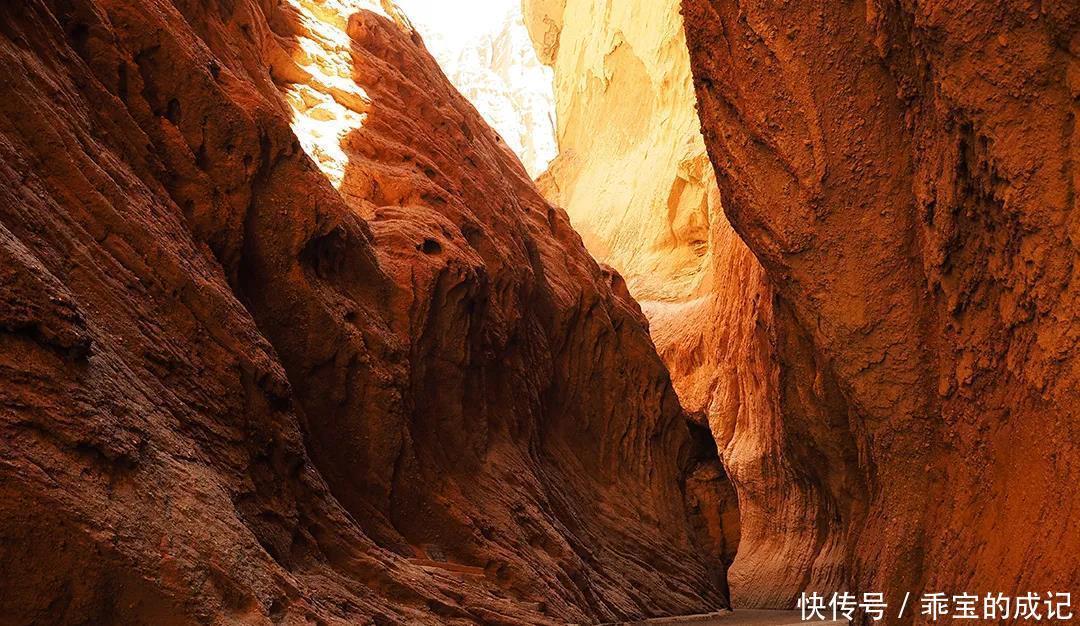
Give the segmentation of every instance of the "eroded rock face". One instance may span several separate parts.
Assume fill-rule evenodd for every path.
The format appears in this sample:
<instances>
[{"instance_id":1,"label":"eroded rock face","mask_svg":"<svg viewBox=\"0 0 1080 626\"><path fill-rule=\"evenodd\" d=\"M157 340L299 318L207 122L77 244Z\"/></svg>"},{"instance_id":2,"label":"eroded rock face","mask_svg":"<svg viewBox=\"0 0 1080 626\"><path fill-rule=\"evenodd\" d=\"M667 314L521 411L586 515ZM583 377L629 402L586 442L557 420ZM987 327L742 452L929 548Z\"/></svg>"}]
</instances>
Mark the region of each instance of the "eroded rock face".
<instances>
[{"instance_id":1,"label":"eroded rock face","mask_svg":"<svg viewBox=\"0 0 1080 626\"><path fill-rule=\"evenodd\" d=\"M530 2L524 3L534 42L556 71L556 94L560 124L560 155L539 184L551 200L564 205L594 255L620 270L649 319L652 338L669 369L683 406L714 434L722 465L702 464L702 475L726 475L738 493L738 508L728 486L720 485L702 509L726 522L711 533L723 539L722 560L732 564L727 575L736 606L786 606L804 583L830 588L840 581L843 547L827 525L806 524L839 509L824 485L803 479L792 462L814 458L812 432L828 432L836 419L801 400L817 377L815 364L802 362L797 371L779 364L779 342L799 343L790 333L778 334L773 292L758 261L728 223L700 129L678 0ZM837 465L833 479L858 493L858 471L853 485L844 472L851 467ZM786 412L799 415L796 419L781 418Z\"/></svg>"},{"instance_id":2,"label":"eroded rock face","mask_svg":"<svg viewBox=\"0 0 1080 626\"><path fill-rule=\"evenodd\" d=\"M721 215L716 187L699 129L684 35L676 2L648 0L562 1L524 0L526 22L542 60L554 67L559 155L537 183L548 198L565 209L592 253L625 275L629 289L639 301L679 301L707 291L709 241L713 217Z\"/></svg>"},{"instance_id":3,"label":"eroded rock face","mask_svg":"<svg viewBox=\"0 0 1080 626\"><path fill-rule=\"evenodd\" d=\"M1080 578L1080 539L1071 529L1080 481L1080 386L1076 182L1080 12L1075 3L974 3L945 7L922 2L788 3L782 7L755 0L683 0L688 38L705 136L730 221L759 258L776 293L772 314L779 367L780 442L802 451L791 455L795 483L808 486L814 503L773 492L774 507L809 511L800 531L817 531L829 563L805 563L785 579L768 578L768 563L754 575L759 603L787 603L799 588L841 583L860 591L889 591L898 602L905 591L1020 592L1075 588ZM791 526L775 529L780 535L801 532Z\"/></svg>"},{"instance_id":4,"label":"eroded rock face","mask_svg":"<svg viewBox=\"0 0 1080 626\"><path fill-rule=\"evenodd\" d=\"M412 32L374 5L343 2L106 2L98 0L34 0L0 7L0 255L0 428L0 560L4 574L0 614L17 623L358 623L547 623L699 612L725 604L698 537L710 525L684 507L710 475L696 472L690 492L680 485L702 455L621 277L593 263L563 213L542 200L518 161L443 78Z\"/></svg>"}]
</instances>

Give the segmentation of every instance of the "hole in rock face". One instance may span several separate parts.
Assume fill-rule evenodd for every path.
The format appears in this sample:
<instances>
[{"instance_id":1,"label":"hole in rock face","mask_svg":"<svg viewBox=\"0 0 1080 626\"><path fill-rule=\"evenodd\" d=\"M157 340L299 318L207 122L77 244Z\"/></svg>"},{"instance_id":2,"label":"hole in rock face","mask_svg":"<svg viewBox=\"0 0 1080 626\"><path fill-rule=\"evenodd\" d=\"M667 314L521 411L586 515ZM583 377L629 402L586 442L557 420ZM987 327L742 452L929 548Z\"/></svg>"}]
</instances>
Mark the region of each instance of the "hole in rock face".
<instances>
[{"instance_id":1,"label":"hole in rock face","mask_svg":"<svg viewBox=\"0 0 1080 626\"><path fill-rule=\"evenodd\" d=\"M282 598L275 598L272 602L269 608L269 614L271 619L278 620L282 618L288 605L287 601Z\"/></svg>"},{"instance_id":2,"label":"hole in rock face","mask_svg":"<svg viewBox=\"0 0 1080 626\"><path fill-rule=\"evenodd\" d=\"M322 278L326 278L341 272L344 266L347 255L348 241L348 235L344 228L338 227L323 235L316 237L309 241L301 253L301 260L310 267Z\"/></svg>"},{"instance_id":3,"label":"hole in rock face","mask_svg":"<svg viewBox=\"0 0 1080 626\"><path fill-rule=\"evenodd\" d=\"M440 243L434 239L428 238L423 241L418 248L419 249L426 254L431 255L442 253L442 247Z\"/></svg>"},{"instance_id":4,"label":"hole in rock face","mask_svg":"<svg viewBox=\"0 0 1080 626\"><path fill-rule=\"evenodd\" d=\"M166 113L166 117L173 125L177 125L181 118L181 107L180 102L174 98L168 102Z\"/></svg>"},{"instance_id":5,"label":"hole in rock face","mask_svg":"<svg viewBox=\"0 0 1080 626\"><path fill-rule=\"evenodd\" d=\"M481 229L477 224L466 223L460 227L461 235L465 238L469 245L475 249L477 249L483 238L483 234Z\"/></svg>"}]
</instances>

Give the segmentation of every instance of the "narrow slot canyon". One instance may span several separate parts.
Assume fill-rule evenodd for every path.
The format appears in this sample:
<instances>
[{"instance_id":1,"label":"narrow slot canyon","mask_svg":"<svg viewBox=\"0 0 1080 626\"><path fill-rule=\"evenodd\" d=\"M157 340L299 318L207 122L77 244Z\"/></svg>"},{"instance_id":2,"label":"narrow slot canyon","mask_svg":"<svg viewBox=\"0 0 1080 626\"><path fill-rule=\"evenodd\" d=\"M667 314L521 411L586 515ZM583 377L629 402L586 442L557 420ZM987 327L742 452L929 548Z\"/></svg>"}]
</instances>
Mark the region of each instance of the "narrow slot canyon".
<instances>
[{"instance_id":1,"label":"narrow slot canyon","mask_svg":"<svg viewBox=\"0 0 1080 626\"><path fill-rule=\"evenodd\" d=\"M797 624L1071 623L1080 606L1080 302L1076 116L1080 108L1080 5L1066 0L768 2L764 0L15 0L0 7L0 384L0 624L318 624L322 625Z\"/></svg>"}]
</instances>

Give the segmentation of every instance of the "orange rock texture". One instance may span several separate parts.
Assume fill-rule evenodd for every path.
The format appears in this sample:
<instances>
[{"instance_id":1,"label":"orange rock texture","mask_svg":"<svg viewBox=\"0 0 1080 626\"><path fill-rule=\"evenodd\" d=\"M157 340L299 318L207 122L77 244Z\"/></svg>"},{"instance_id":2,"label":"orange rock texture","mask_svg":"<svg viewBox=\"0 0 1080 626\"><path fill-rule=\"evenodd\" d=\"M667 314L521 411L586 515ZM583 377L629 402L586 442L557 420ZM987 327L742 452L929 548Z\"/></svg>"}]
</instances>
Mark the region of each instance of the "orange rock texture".
<instances>
[{"instance_id":1,"label":"orange rock texture","mask_svg":"<svg viewBox=\"0 0 1080 626\"><path fill-rule=\"evenodd\" d=\"M703 330L713 336L751 318L714 319L714 308L721 296L714 291L717 265L729 262L728 249L716 256L713 251L729 242L744 261L753 261L748 249L739 245L719 206L719 194L700 131L688 55L677 0L523 0L524 16L539 57L553 68L559 154L537 184L550 201L565 208L593 256L618 270L650 321L651 334L670 371L681 401L707 438L716 382L734 380L723 374L717 342L704 339ZM739 541L739 512L734 489L718 457L703 460L693 472L691 503L709 519L707 535L720 560L730 565Z\"/></svg>"},{"instance_id":2,"label":"orange rock texture","mask_svg":"<svg viewBox=\"0 0 1080 626\"><path fill-rule=\"evenodd\" d=\"M898 603L905 591L1003 593L1075 590L1080 582L1080 537L1074 529L1080 493L1080 292L1077 260L1080 220L1076 205L1080 34L1080 7L1074 2L952 2L769 3L758 0L683 0L683 10L705 138L730 222L760 260L771 288L780 417L759 427L778 431L798 492L766 494L780 511L800 511L800 525L785 516L772 531L788 537L817 535L818 557L783 576L764 575L790 567L763 553L754 558L752 602L788 604L800 588L888 591Z\"/></svg>"},{"instance_id":3,"label":"orange rock texture","mask_svg":"<svg viewBox=\"0 0 1080 626\"><path fill-rule=\"evenodd\" d=\"M517 160L452 88L390 3L336 1L30 0L0 5L0 411L0 615L9 623L488 623L590 622L707 611L726 603L711 551L724 549L712 514L698 506L716 485L700 466L715 455L688 423L622 278L592 261L563 211L544 201Z\"/></svg>"},{"instance_id":4,"label":"orange rock texture","mask_svg":"<svg viewBox=\"0 0 1080 626\"><path fill-rule=\"evenodd\" d=\"M732 601L738 606L786 606L805 583L830 588L839 582L844 555L830 525L807 524L807 520L826 518L836 509L826 488L815 482L802 480L793 463L814 455L805 445L808 429L828 431L835 417L797 401L799 386L808 387L815 377L813 365L799 372L778 366L777 341L798 339L778 335L774 320L773 293L759 262L728 223L702 135L678 0L525 1L527 21L541 57L555 68L560 154L538 184L550 200L565 207L593 255L619 270L650 321L651 336L670 371L682 405L713 433L722 463L701 465L702 475L718 475L710 504L701 503L717 517L711 533L724 543ZM784 412L804 412L808 421L804 426L781 417ZM781 385L793 391L782 398ZM840 481L845 468L835 468Z\"/></svg>"}]
</instances>

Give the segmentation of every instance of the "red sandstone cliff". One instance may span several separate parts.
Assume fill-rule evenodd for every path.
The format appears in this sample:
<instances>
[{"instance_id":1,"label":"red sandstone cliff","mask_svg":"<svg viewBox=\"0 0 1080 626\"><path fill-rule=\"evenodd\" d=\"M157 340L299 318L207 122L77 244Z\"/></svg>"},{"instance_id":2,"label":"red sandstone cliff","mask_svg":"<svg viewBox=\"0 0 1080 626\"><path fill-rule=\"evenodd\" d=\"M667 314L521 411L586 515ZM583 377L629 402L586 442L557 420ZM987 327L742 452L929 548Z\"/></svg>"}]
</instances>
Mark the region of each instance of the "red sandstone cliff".
<instances>
[{"instance_id":1,"label":"red sandstone cliff","mask_svg":"<svg viewBox=\"0 0 1080 626\"><path fill-rule=\"evenodd\" d=\"M522 167L447 83L414 34L373 7L341 13L337 2L33 0L0 7L0 395L0 620L15 623L541 623L704 611L725 603L701 555L703 519L686 513L680 479L702 451L692 437L638 309L618 277L593 263L562 212L541 199ZM289 125L314 131L299 139Z\"/></svg>"},{"instance_id":2,"label":"red sandstone cliff","mask_svg":"<svg viewBox=\"0 0 1080 626\"><path fill-rule=\"evenodd\" d=\"M704 133L730 221L760 260L777 298L772 306L778 365L780 420L763 426L777 432L808 502L776 488L760 494L780 509L806 512L800 525L786 520L771 531L786 536L818 534L819 559L788 573L772 554L744 555L756 604L787 604L798 591L846 584L855 591L890 591L897 602L905 591L980 592L1074 591L1080 583L1080 538L1075 529L1080 496L1080 288L1076 273L1080 230L1076 205L1080 34L1080 6L1073 2L954 2L772 3L755 0L684 0L683 5Z\"/></svg>"}]
</instances>

